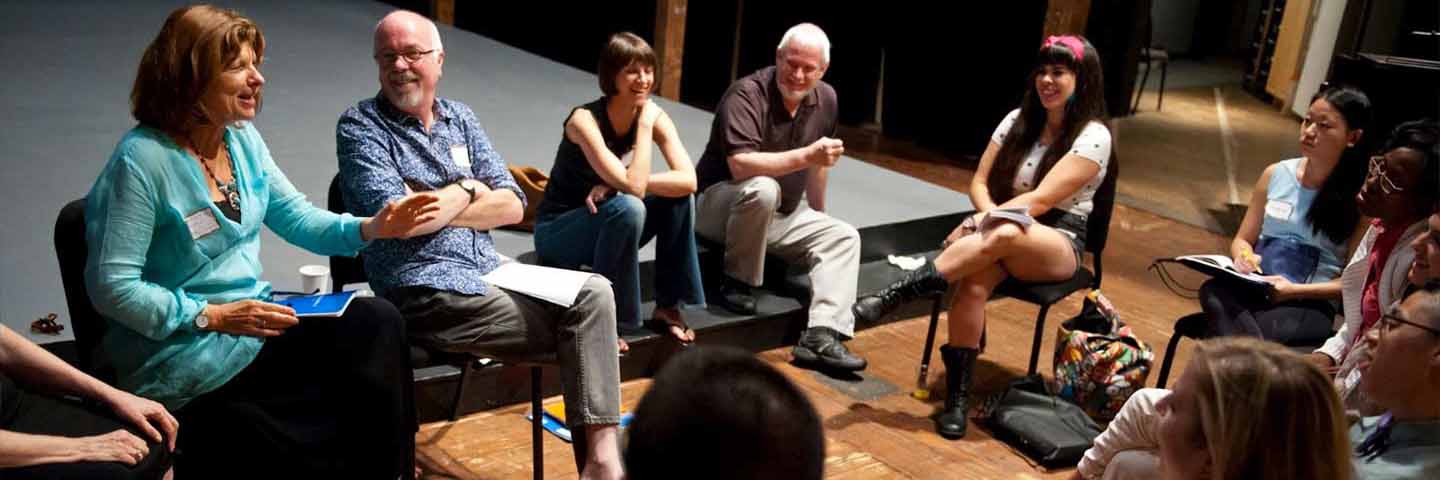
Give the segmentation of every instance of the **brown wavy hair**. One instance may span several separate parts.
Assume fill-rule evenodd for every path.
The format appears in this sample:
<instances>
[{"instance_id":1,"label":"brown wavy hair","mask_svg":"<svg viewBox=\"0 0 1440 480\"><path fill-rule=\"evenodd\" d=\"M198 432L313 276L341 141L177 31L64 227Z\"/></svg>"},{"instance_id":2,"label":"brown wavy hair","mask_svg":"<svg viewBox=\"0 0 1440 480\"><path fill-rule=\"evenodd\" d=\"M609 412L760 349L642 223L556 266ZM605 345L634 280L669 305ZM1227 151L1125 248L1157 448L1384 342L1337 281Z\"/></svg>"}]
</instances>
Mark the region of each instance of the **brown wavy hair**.
<instances>
[{"instance_id":1,"label":"brown wavy hair","mask_svg":"<svg viewBox=\"0 0 1440 480\"><path fill-rule=\"evenodd\" d=\"M1067 102L1061 133L1054 144L1050 145L1038 165L1035 177L1038 183L1070 149L1074 141L1091 121L1105 122L1107 116L1104 97L1104 81L1098 52L1090 42L1082 37L1077 37L1084 45L1082 59L1077 61L1070 48L1058 42L1041 48L1026 87L1017 118L1003 139L986 181L993 200L997 205L1015 197L1013 183L1020 165L1031 148L1038 142L1046 123L1046 111L1035 91L1035 78L1047 65L1063 65L1075 73L1076 85L1071 101Z\"/></svg>"},{"instance_id":2,"label":"brown wavy hair","mask_svg":"<svg viewBox=\"0 0 1440 480\"><path fill-rule=\"evenodd\" d=\"M611 35L600 53L597 71L599 86L605 96L612 96L616 94L615 78L617 74L631 63L636 62L657 69L657 57L652 47L642 38L630 32L620 32ZM658 75L655 81L652 85L652 92L658 88Z\"/></svg>"},{"instance_id":3,"label":"brown wavy hair","mask_svg":"<svg viewBox=\"0 0 1440 480\"><path fill-rule=\"evenodd\" d=\"M1212 479L1284 480L1293 479L1350 480L1352 471L1343 407L1330 379L1302 356L1280 345L1246 337L1226 337L1198 343L1190 368L1199 370L1196 397L1207 450L1210 454Z\"/></svg>"},{"instance_id":4,"label":"brown wavy hair","mask_svg":"<svg viewBox=\"0 0 1440 480\"><path fill-rule=\"evenodd\" d=\"M157 36L144 51L130 95L131 113L139 124L173 134L182 134L209 122L209 114L199 100L215 77L240 55L246 45L252 48L257 58L263 57L265 42L261 29L253 22L235 11L202 4L179 8L170 13ZM257 106L261 100L257 91Z\"/></svg>"}]
</instances>

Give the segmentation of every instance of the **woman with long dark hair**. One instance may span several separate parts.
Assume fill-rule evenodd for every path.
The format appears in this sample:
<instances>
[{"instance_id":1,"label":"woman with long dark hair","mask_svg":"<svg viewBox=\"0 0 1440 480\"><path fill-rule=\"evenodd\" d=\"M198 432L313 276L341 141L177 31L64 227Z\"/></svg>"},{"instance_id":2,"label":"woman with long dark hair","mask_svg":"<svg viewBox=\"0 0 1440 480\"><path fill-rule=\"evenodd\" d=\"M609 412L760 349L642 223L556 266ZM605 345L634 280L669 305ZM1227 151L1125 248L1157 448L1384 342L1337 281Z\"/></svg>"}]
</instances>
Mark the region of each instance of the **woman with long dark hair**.
<instances>
[{"instance_id":1,"label":"woman with long dark hair","mask_svg":"<svg viewBox=\"0 0 1440 480\"><path fill-rule=\"evenodd\" d=\"M1094 194L1109 168L1111 137L1106 125L1101 66L1097 51L1085 39L1073 36L1051 36L1042 45L1020 107L1009 113L997 128L981 158L969 194L978 212L963 222L945 240L945 250L933 261L877 294L857 300L854 310L857 319L874 321L902 303L918 297L944 291L951 283L958 284L949 310L949 342L940 349L946 368L947 394L942 414L937 419L937 431L946 438L959 438L965 435L967 398L985 319L984 306L996 286L1007 277L1039 282L1069 279L1078 268ZM1037 220L1028 227L1012 221L987 218L993 210L1016 208Z\"/></svg>"},{"instance_id":2,"label":"woman with long dark hair","mask_svg":"<svg viewBox=\"0 0 1440 480\"><path fill-rule=\"evenodd\" d=\"M1237 270L1246 273L1255 272L1265 276L1274 287L1269 293L1219 279L1208 280L1200 289L1200 305L1210 317L1212 332L1217 335L1246 335L1290 345L1317 345L1329 336L1341 290L1340 275L1349 253L1354 251L1365 230L1355 198L1366 178L1367 160L1362 141L1371 119L1371 103L1363 92L1349 87L1326 88L1315 96L1301 125L1299 141L1302 156L1269 165L1255 185L1248 209L1229 249Z\"/></svg>"}]
</instances>

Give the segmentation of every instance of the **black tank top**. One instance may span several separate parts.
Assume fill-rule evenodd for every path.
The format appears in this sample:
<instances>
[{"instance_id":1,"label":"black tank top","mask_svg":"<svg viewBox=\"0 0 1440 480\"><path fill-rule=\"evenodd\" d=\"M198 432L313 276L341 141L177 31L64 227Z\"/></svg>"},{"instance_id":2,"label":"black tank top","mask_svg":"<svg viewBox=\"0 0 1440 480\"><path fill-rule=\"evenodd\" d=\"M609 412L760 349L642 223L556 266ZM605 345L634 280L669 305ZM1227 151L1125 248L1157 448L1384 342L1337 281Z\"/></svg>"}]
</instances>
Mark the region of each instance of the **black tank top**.
<instances>
[{"instance_id":1,"label":"black tank top","mask_svg":"<svg viewBox=\"0 0 1440 480\"><path fill-rule=\"evenodd\" d=\"M603 182L588 162L580 146L567 138L563 131L543 200L537 210L537 216L559 214L585 205L585 199L592 187ZM607 148L618 157L623 157L633 149L637 132L634 123L625 136L619 138L610 122L607 111L608 97L602 97L594 101L577 107L570 112L583 108L588 110L594 118ZM566 121L571 117L567 114Z\"/></svg>"}]
</instances>

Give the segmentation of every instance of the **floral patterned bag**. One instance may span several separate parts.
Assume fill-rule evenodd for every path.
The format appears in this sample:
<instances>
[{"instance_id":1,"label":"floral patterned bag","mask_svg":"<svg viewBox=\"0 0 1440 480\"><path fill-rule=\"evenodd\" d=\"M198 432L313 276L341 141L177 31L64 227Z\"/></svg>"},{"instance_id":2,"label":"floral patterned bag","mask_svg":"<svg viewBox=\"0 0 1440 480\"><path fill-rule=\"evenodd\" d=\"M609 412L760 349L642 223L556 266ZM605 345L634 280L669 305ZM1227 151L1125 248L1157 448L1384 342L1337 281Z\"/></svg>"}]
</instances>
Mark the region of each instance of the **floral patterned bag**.
<instances>
[{"instance_id":1,"label":"floral patterned bag","mask_svg":"<svg viewBox=\"0 0 1440 480\"><path fill-rule=\"evenodd\" d=\"M1094 419L1104 422L1112 419L1132 393L1144 386L1153 362L1153 355L1150 347L1133 334L1130 328L1119 320L1113 309L1098 291L1093 291L1078 315L1062 323L1057 329L1057 340L1054 361L1054 390L1058 396L1079 406Z\"/></svg>"}]
</instances>

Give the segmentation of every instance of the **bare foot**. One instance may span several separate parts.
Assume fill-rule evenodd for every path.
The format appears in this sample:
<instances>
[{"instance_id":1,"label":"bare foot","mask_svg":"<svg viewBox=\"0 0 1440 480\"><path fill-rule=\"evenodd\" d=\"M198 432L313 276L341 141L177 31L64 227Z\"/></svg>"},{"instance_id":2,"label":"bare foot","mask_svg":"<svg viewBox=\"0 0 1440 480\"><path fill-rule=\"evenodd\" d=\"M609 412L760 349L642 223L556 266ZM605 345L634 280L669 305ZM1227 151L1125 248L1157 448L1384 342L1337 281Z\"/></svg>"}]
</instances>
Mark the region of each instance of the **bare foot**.
<instances>
[{"instance_id":1,"label":"bare foot","mask_svg":"<svg viewBox=\"0 0 1440 480\"><path fill-rule=\"evenodd\" d=\"M695 341L695 332L686 324L680 311L678 308L657 308L653 311L651 323L653 328L658 329L662 326L678 341L682 343L690 343Z\"/></svg>"}]
</instances>

